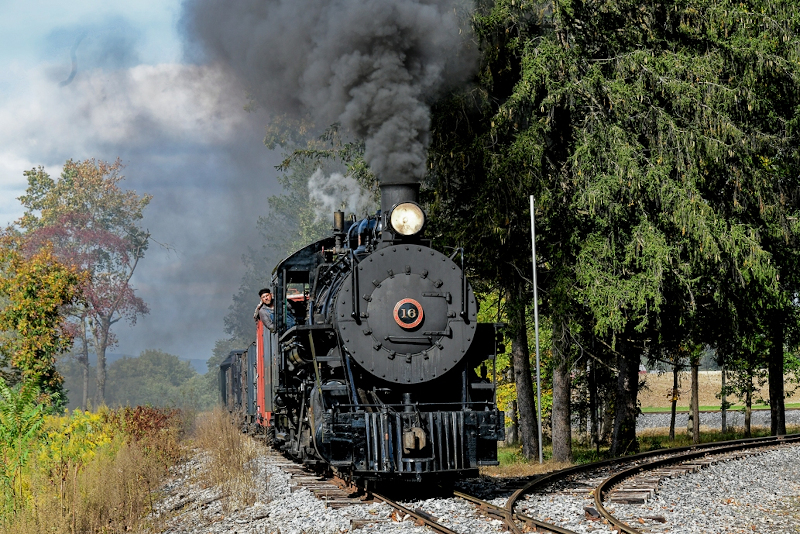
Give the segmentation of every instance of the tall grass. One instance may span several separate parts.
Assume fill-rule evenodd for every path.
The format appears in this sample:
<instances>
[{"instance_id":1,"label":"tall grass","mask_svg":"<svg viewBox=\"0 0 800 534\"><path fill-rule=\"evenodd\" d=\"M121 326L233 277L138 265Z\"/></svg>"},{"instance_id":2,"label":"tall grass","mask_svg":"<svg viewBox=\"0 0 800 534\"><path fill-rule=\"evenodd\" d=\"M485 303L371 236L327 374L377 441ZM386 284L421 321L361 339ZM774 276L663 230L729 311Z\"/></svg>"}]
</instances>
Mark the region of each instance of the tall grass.
<instances>
[{"instance_id":1,"label":"tall grass","mask_svg":"<svg viewBox=\"0 0 800 534\"><path fill-rule=\"evenodd\" d=\"M33 457L22 474L21 496L13 510L0 518L0 533L31 534L44 532L61 534L96 533L121 533L140 530L147 515L153 506L154 494L170 467L180 460L182 452L179 412L145 407L91 413L78 410L67 416L49 416L35 445Z\"/></svg>"},{"instance_id":2,"label":"tall grass","mask_svg":"<svg viewBox=\"0 0 800 534\"><path fill-rule=\"evenodd\" d=\"M254 485L254 478L257 472L256 458L264 452L265 447L259 444L252 438L241 433L239 421L232 420L230 415L220 406L210 412L199 414L195 431L196 443L206 456L207 463L199 476L203 485L217 487L226 498L222 501L225 509L251 505L255 502L259 488Z\"/></svg>"}]
</instances>

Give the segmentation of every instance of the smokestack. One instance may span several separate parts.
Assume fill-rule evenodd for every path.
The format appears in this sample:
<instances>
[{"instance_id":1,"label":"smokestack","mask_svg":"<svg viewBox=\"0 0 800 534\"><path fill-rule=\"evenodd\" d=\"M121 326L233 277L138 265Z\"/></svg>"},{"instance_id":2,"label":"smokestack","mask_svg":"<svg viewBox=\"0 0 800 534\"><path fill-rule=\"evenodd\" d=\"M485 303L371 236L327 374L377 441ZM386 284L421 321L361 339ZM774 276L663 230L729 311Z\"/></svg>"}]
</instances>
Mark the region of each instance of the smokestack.
<instances>
[{"instance_id":1,"label":"smokestack","mask_svg":"<svg viewBox=\"0 0 800 534\"><path fill-rule=\"evenodd\" d=\"M381 214L384 216L388 214L393 206L403 202L413 202L418 203L418 195L420 184L416 182L403 183L380 184L381 198Z\"/></svg>"}]
</instances>

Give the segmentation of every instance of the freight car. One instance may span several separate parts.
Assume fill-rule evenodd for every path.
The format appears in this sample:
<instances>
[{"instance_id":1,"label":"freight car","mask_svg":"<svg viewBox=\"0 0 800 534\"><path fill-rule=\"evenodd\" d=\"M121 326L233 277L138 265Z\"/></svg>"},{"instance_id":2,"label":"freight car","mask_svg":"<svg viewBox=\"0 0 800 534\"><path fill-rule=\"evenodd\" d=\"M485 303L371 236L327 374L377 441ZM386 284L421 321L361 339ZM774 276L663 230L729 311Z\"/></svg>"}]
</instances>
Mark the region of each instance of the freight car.
<instances>
[{"instance_id":1,"label":"freight car","mask_svg":"<svg viewBox=\"0 0 800 534\"><path fill-rule=\"evenodd\" d=\"M417 201L418 184L382 184L381 210L376 217L346 221L342 212L335 212L333 234L295 252L276 265L270 285L275 299L275 334L269 333L258 323L256 341L246 350L232 352L220 368L220 393L229 410L241 413L246 424L267 434L274 447L304 464L332 469L345 479L368 484L383 480L449 480L477 475L479 465L497 465L497 441L504 438L504 416L495 403L494 361L498 350L498 324L477 322L478 301L465 275L463 249L446 256L424 238L426 216Z\"/></svg>"}]
</instances>

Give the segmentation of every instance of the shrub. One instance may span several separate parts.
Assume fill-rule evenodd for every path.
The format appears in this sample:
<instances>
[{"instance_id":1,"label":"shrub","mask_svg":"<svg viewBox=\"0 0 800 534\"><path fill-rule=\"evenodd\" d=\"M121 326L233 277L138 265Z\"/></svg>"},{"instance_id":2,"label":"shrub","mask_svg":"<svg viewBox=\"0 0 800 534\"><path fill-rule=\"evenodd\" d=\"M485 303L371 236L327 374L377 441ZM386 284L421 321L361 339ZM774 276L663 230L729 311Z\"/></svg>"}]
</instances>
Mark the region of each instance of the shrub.
<instances>
[{"instance_id":1,"label":"shrub","mask_svg":"<svg viewBox=\"0 0 800 534\"><path fill-rule=\"evenodd\" d=\"M31 460L20 472L17 495L11 508L3 514L0 532L22 534L43 532L66 533L91 532L127 532L138 529L152 506L153 494L169 467L181 458L181 414L174 410L162 410L145 407L114 410L102 409L97 414L76 410L63 416L47 416L30 445L35 454L30 455Z\"/></svg>"}]
</instances>

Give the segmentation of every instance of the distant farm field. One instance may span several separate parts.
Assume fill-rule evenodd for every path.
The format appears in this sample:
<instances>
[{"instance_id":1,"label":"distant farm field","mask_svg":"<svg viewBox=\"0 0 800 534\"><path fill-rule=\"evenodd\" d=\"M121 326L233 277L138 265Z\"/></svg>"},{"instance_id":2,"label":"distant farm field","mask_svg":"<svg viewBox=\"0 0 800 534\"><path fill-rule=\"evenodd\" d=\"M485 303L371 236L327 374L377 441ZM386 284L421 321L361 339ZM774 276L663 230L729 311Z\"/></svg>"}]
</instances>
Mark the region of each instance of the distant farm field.
<instances>
[{"instance_id":1,"label":"distant farm field","mask_svg":"<svg viewBox=\"0 0 800 534\"><path fill-rule=\"evenodd\" d=\"M660 374L652 372L639 377L645 379L646 388L640 392L639 397L642 409L647 412L649 408L669 408L670 404L673 377L671 372ZM717 396L721 387L721 371L700 371L699 376L699 403L702 409L714 409L719 407L720 400ZM679 375L680 395L678 401L678 409L688 409L691 394L690 390L691 380L689 372L684 372ZM800 403L800 391L795 384L786 380L785 385L787 393L795 389L793 394L786 399L787 407L794 407L787 405ZM768 399L768 388L766 383L762 389L754 395L754 407L760 407L755 404L756 397L759 396L764 399ZM738 399L729 397L727 401L738 405Z\"/></svg>"}]
</instances>

